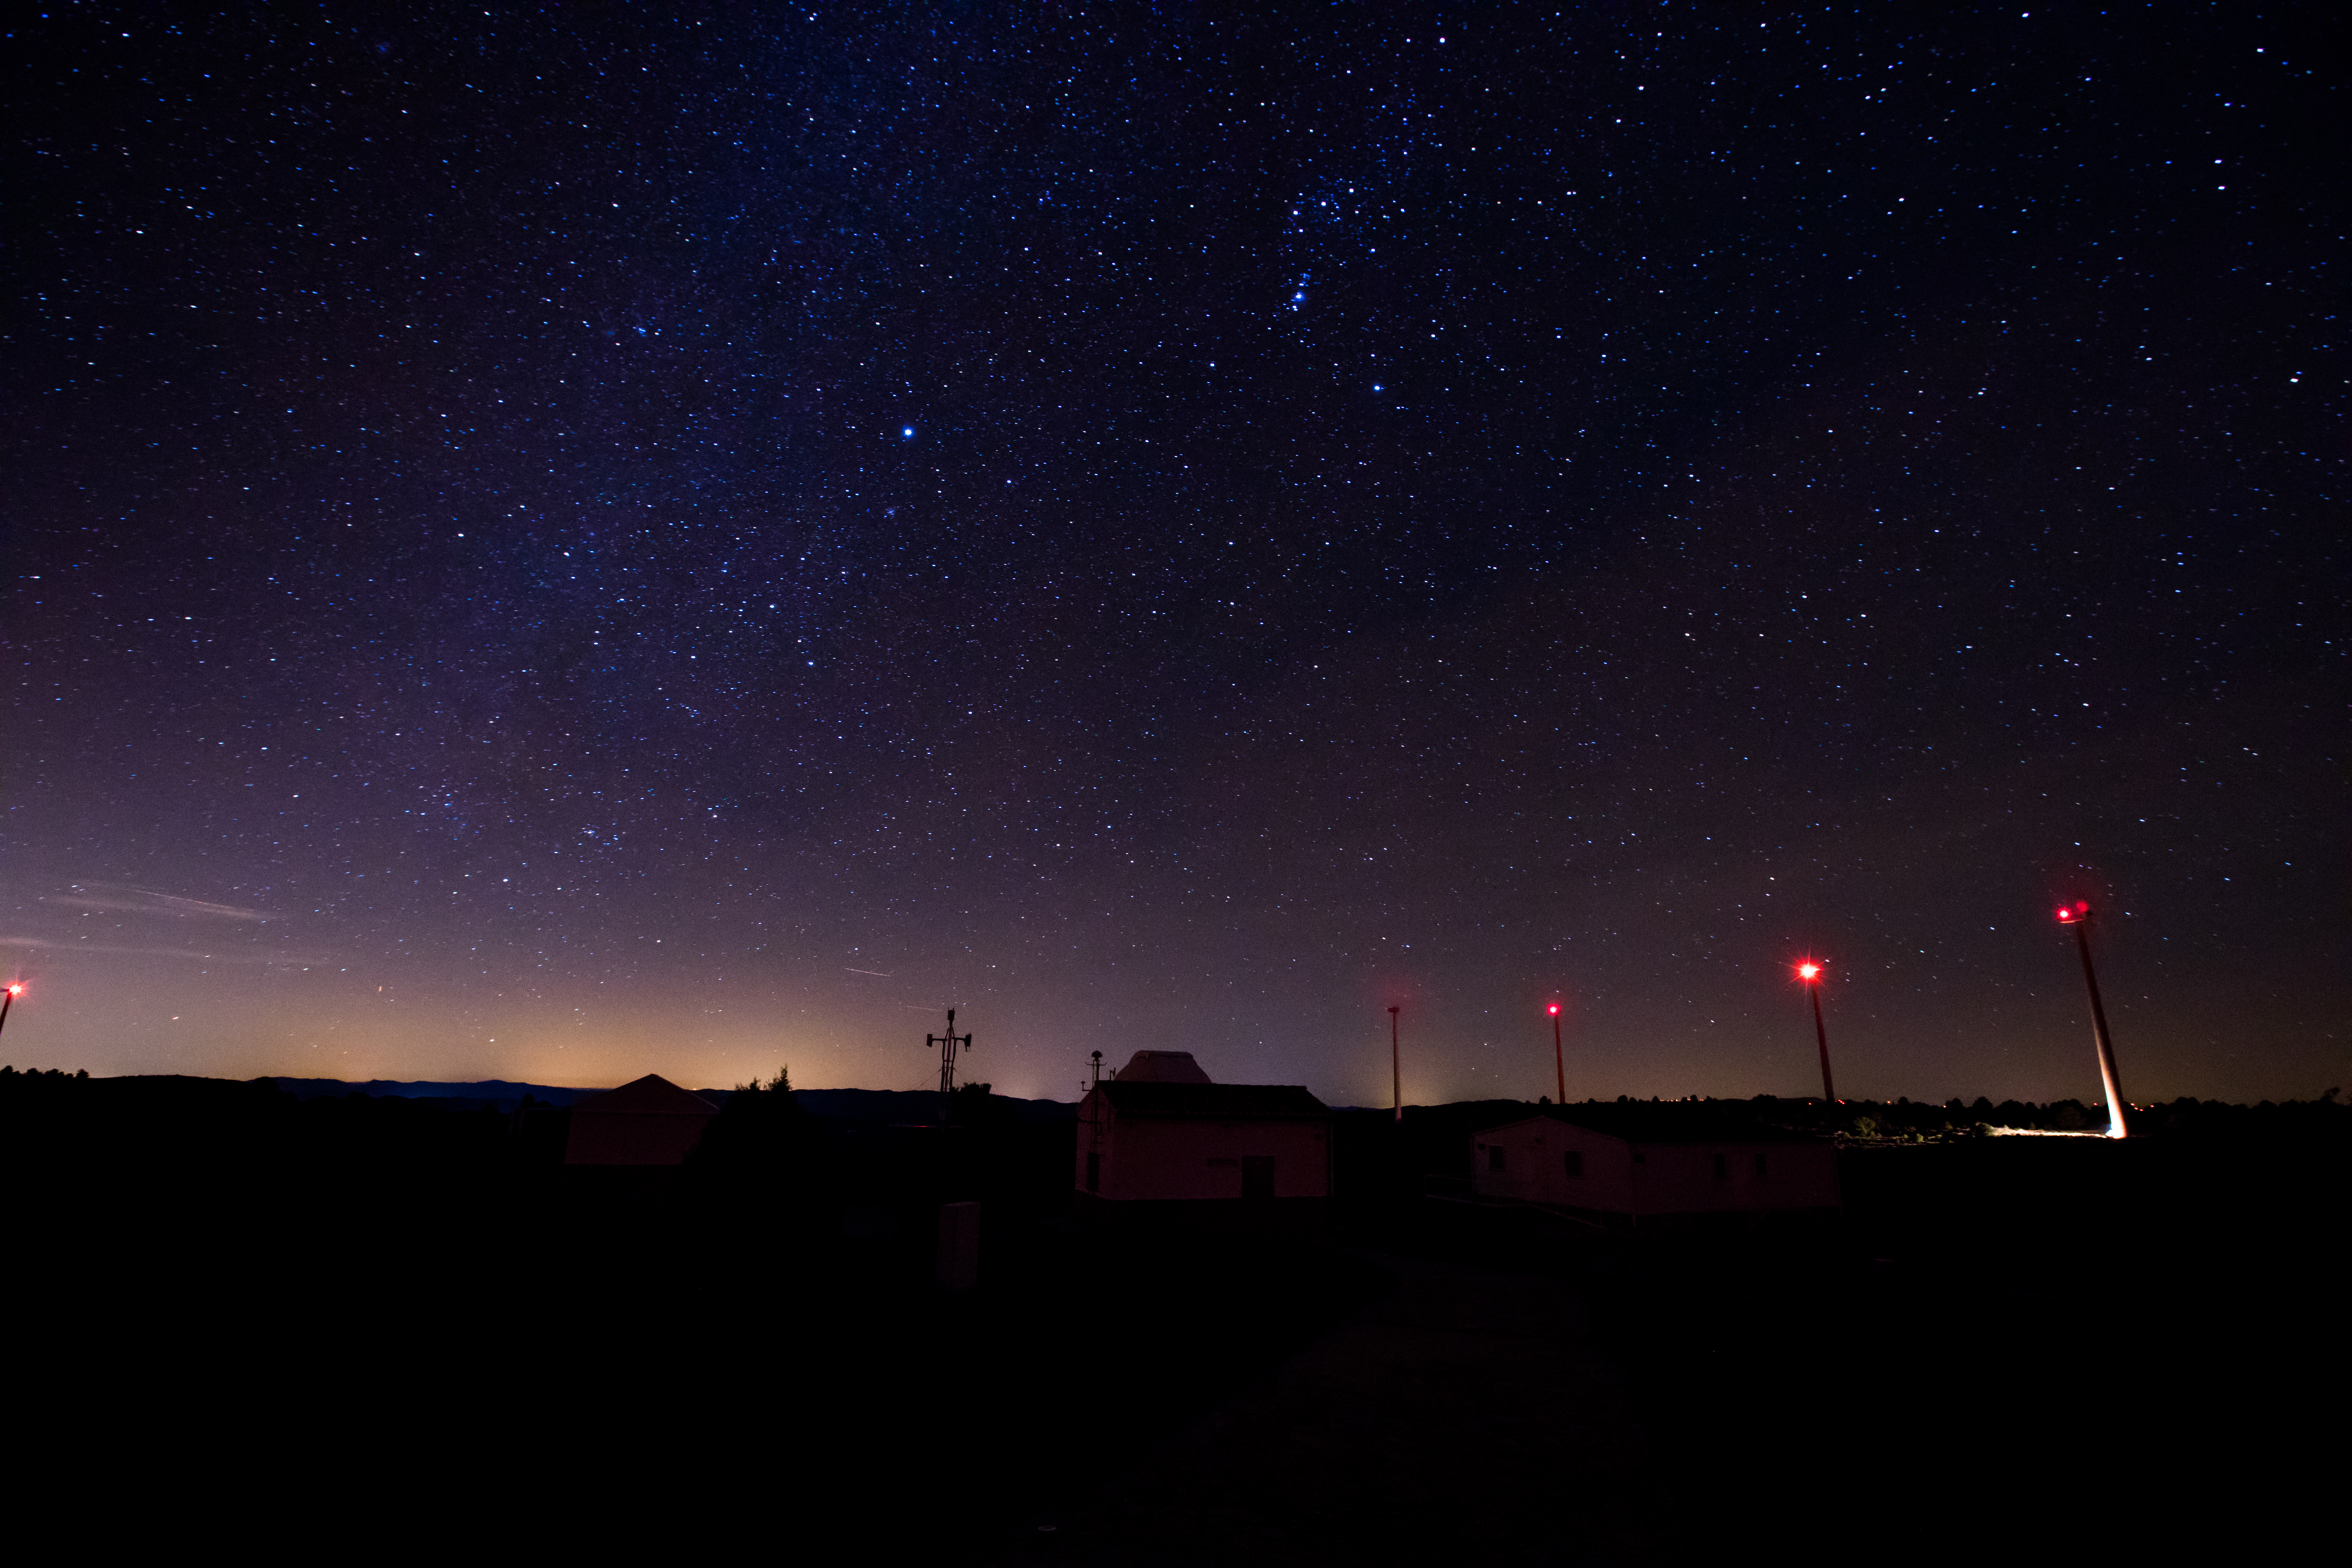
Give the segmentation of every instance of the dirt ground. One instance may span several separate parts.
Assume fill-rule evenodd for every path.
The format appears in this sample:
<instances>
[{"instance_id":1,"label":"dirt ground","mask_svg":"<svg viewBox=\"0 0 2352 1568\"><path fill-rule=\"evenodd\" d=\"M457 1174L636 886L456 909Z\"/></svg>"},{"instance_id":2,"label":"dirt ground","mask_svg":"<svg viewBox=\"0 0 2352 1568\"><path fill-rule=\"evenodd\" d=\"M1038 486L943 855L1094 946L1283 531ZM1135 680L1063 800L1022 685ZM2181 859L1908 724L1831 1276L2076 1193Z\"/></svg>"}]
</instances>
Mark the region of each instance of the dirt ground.
<instances>
[{"instance_id":1,"label":"dirt ground","mask_svg":"<svg viewBox=\"0 0 2352 1568\"><path fill-rule=\"evenodd\" d=\"M1436 1261L1381 1255L1371 1258L1393 1281L1392 1290L1123 1469L1072 1486L1066 1508L1036 1518L1023 1533L966 1560L976 1565L1277 1563L1459 1561L1491 1556L1517 1563L1642 1563L1676 1561L1682 1553L1668 1491L1654 1473L1646 1436L1609 1360L1594 1342L1591 1309L1575 1288L1561 1280ZM1083 1464L1083 1397L1073 1410L1074 1458ZM1091 1397L1118 1398L1115 1373Z\"/></svg>"}]
</instances>

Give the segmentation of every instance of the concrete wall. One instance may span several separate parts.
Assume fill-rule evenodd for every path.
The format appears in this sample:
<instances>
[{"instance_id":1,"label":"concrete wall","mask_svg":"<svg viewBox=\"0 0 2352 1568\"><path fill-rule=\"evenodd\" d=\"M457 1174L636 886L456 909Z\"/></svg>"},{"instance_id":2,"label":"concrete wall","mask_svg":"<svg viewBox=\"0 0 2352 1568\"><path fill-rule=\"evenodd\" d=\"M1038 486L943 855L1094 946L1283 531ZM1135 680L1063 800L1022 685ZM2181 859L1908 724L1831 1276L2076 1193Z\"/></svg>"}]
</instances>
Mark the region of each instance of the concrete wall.
<instances>
[{"instance_id":1,"label":"concrete wall","mask_svg":"<svg viewBox=\"0 0 2352 1568\"><path fill-rule=\"evenodd\" d=\"M1098 1198L1112 1202L1234 1200L1244 1197L1244 1160L1271 1157L1274 1199L1321 1199L1329 1196L1329 1130L1327 1122L1226 1121L1158 1120L1119 1121L1105 1103L1087 1103L1079 1109L1074 1188L1085 1194L1089 1153L1102 1156ZM1091 1118L1099 1112L1103 1120L1098 1143Z\"/></svg>"},{"instance_id":2,"label":"concrete wall","mask_svg":"<svg viewBox=\"0 0 2352 1568\"><path fill-rule=\"evenodd\" d=\"M577 1107L571 1113L565 1157L567 1165L679 1165L697 1144L714 1116L631 1113L603 1113Z\"/></svg>"},{"instance_id":3,"label":"concrete wall","mask_svg":"<svg viewBox=\"0 0 2352 1568\"><path fill-rule=\"evenodd\" d=\"M1569 1208L1632 1213L1634 1191L1631 1147L1622 1141L1539 1117L1474 1136L1473 1189L1478 1195L1516 1199ZM1570 1178L1564 1155L1572 1152L1581 1156L1582 1176ZM1496 1168L1493 1152L1499 1148L1504 1156L1500 1169Z\"/></svg>"},{"instance_id":4,"label":"concrete wall","mask_svg":"<svg viewBox=\"0 0 2352 1568\"><path fill-rule=\"evenodd\" d=\"M1639 1215L1833 1208L1840 1205L1834 1149L1827 1144L1769 1142L1637 1145L1549 1119L1538 1118L1476 1134L1473 1139L1473 1190L1480 1195L1538 1203L1572 1209ZM1582 1176L1569 1176L1565 1154L1581 1154ZM1494 1154L1500 1150L1502 1167L1496 1170Z\"/></svg>"}]
</instances>

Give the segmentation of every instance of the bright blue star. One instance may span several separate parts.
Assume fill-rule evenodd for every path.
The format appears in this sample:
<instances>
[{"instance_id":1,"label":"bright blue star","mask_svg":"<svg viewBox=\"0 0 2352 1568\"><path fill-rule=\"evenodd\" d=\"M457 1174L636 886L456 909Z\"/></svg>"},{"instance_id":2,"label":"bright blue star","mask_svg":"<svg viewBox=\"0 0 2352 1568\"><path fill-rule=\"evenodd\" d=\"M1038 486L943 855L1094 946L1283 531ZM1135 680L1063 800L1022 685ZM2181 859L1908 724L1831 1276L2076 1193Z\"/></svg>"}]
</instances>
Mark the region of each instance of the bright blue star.
<instances>
[{"instance_id":1,"label":"bright blue star","mask_svg":"<svg viewBox=\"0 0 2352 1568\"><path fill-rule=\"evenodd\" d=\"M916 432L912 426L902 426L902 438L911 439Z\"/></svg>"}]
</instances>

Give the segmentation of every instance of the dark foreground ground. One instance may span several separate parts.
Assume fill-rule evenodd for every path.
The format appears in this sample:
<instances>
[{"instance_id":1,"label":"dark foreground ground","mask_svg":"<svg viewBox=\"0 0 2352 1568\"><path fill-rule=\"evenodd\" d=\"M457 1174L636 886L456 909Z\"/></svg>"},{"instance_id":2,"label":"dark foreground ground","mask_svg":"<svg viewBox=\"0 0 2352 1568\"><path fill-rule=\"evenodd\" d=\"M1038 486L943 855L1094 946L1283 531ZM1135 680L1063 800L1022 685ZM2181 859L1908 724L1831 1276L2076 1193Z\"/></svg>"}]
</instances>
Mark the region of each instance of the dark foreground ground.
<instances>
[{"instance_id":1,"label":"dark foreground ground","mask_svg":"<svg viewBox=\"0 0 2352 1568\"><path fill-rule=\"evenodd\" d=\"M1597 1239L1536 1213L1426 1200L1417 1178L1445 1154L1364 1120L1343 1128L1341 1177L1357 1194L1319 1243L1086 1236L1061 1214L1067 1127L977 1127L952 1147L919 1131L782 1120L658 1195L578 1191L517 1142L517 1119L362 1100L299 1105L260 1086L54 1089L6 1101L9 1260L5 1323L16 1505L79 1519L94 1539L145 1534L340 1549L404 1539L546 1552L761 1551L814 1561L1119 1563L1383 1562L1693 1563L1780 1554L2078 1556L2210 1553L2255 1559L2332 1520L2338 1479L2347 1138L2332 1106L2146 1141L2004 1140L1847 1152L1848 1227L1838 1237L1675 1245ZM930 1289L929 1214L941 1192L986 1203L983 1288L954 1298Z\"/></svg>"},{"instance_id":2,"label":"dark foreground ground","mask_svg":"<svg viewBox=\"0 0 2352 1568\"><path fill-rule=\"evenodd\" d=\"M1667 1244L1602 1240L1537 1212L1422 1201L1360 1218L1351 1253L1380 1269L1386 1293L1173 1435L1026 1541L1004 1537L975 1560L992 1563L1362 1562L1719 1563L1801 1554L1924 1559L2273 1561L2292 1554L2326 1519L2347 1452L2334 1415L2347 1284L2342 1126L2275 1119L2270 1135L2133 1143L2015 1140L1845 1152L1848 1224L1838 1237Z\"/></svg>"}]
</instances>

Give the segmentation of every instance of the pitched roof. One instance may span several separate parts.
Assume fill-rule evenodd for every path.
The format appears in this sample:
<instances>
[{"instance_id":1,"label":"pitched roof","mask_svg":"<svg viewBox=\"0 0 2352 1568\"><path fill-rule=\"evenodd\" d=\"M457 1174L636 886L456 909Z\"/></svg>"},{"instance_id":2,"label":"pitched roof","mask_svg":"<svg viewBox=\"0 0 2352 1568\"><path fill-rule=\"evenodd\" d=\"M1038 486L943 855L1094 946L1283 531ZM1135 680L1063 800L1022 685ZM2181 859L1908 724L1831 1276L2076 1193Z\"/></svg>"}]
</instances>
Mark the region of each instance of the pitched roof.
<instances>
[{"instance_id":1,"label":"pitched roof","mask_svg":"<svg viewBox=\"0 0 2352 1568\"><path fill-rule=\"evenodd\" d=\"M718 1115L717 1106L653 1073L576 1104L575 1112L641 1115Z\"/></svg>"},{"instance_id":2,"label":"pitched roof","mask_svg":"<svg viewBox=\"0 0 2352 1568\"><path fill-rule=\"evenodd\" d=\"M1556 1121L1632 1143L1652 1144L1817 1142L1826 1141L1763 1121L1751 1108L1739 1102L1628 1102L1552 1107L1514 1122L1477 1130L1480 1135L1534 1120Z\"/></svg>"},{"instance_id":3,"label":"pitched roof","mask_svg":"<svg viewBox=\"0 0 2352 1568\"><path fill-rule=\"evenodd\" d=\"M1128 1064L1114 1075L1120 1082L1175 1082L1205 1083L1212 1081L1190 1052L1149 1050L1139 1050L1133 1054Z\"/></svg>"},{"instance_id":4,"label":"pitched roof","mask_svg":"<svg viewBox=\"0 0 2352 1568\"><path fill-rule=\"evenodd\" d=\"M1120 1118L1220 1121L1323 1119L1329 1114L1327 1106L1301 1086L1243 1085L1199 1082L1129 1081L1123 1079L1101 1082L1099 1089Z\"/></svg>"}]
</instances>

